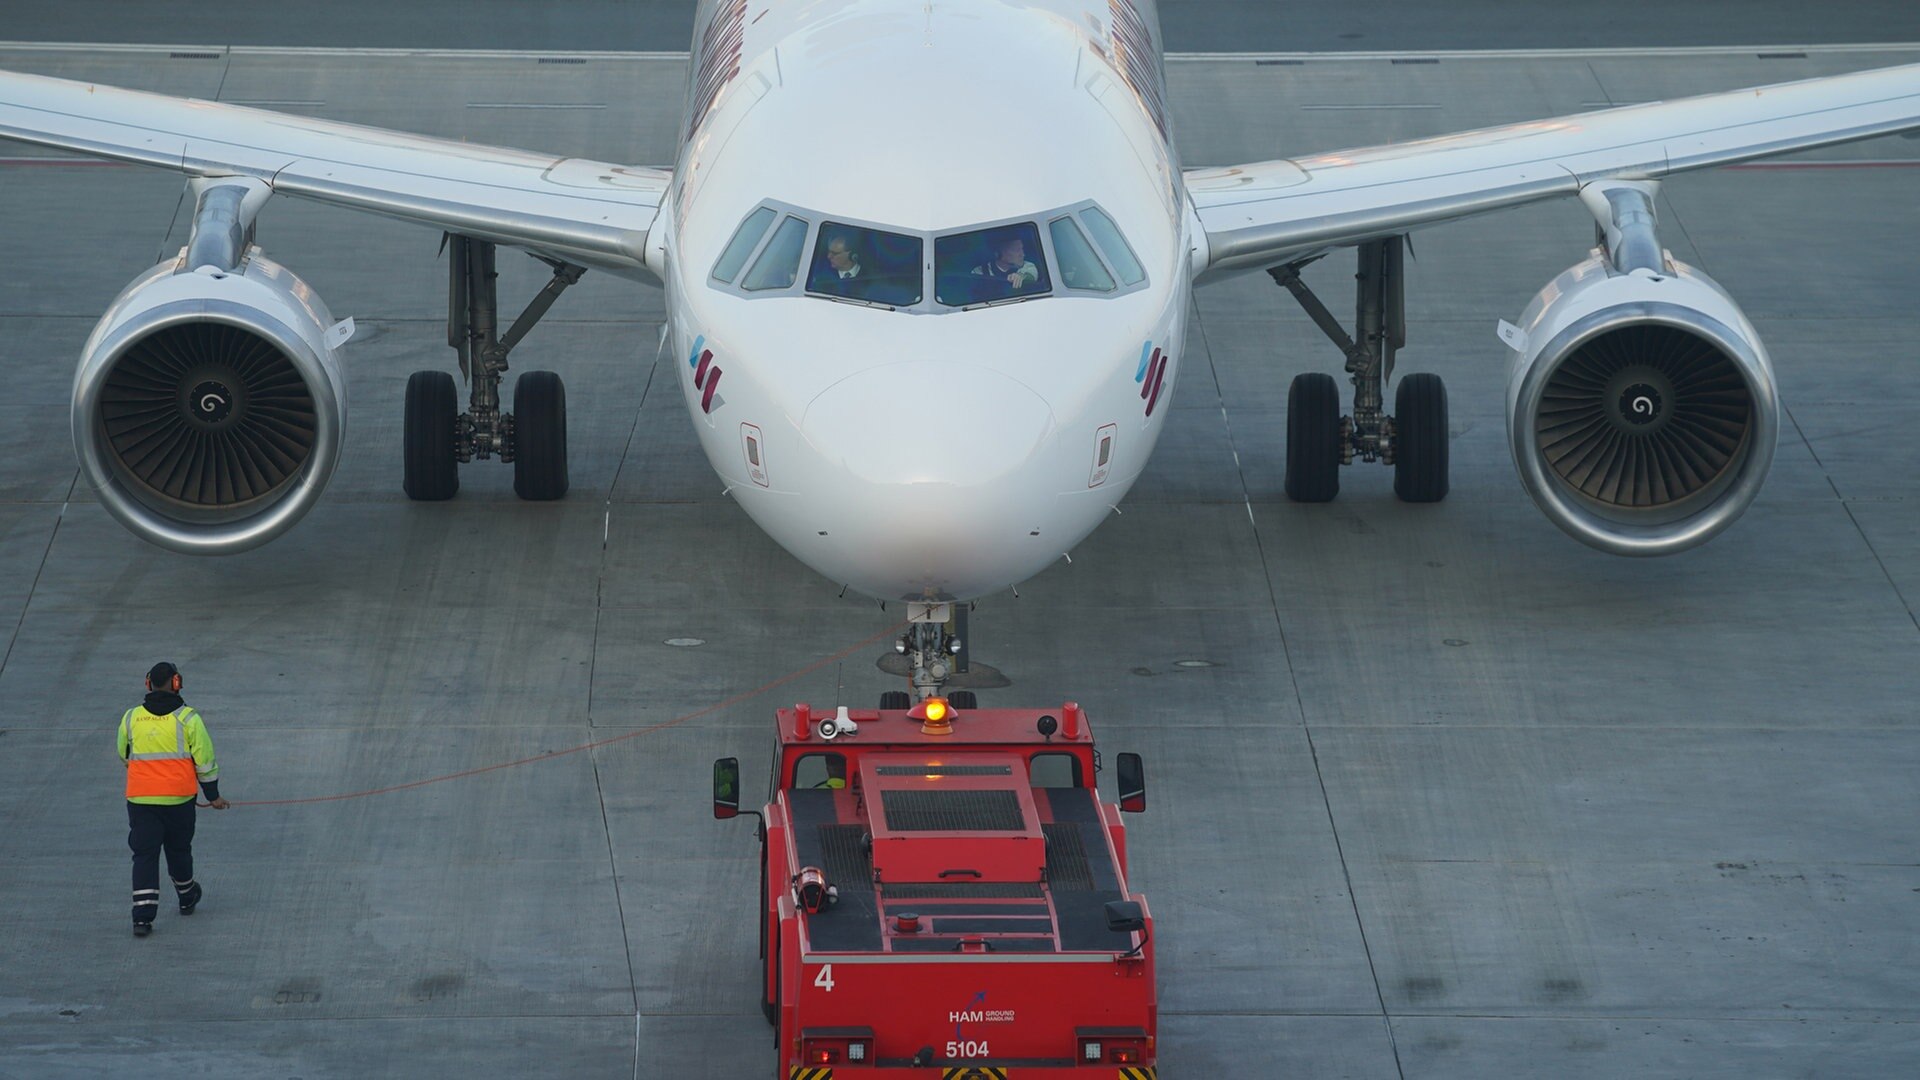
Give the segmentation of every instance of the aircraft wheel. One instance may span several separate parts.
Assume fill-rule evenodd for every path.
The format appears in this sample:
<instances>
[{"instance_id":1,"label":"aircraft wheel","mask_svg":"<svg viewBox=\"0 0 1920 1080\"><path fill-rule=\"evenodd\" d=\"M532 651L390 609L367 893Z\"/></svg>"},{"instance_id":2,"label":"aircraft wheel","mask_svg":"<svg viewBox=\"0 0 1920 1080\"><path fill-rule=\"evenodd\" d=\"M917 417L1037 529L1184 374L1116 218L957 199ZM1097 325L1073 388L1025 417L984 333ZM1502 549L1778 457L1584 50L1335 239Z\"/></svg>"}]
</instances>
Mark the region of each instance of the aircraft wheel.
<instances>
[{"instance_id":1,"label":"aircraft wheel","mask_svg":"<svg viewBox=\"0 0 1920 1080\"><path fill-rule=\"evenodd\" d=\"M973 690L957 690L948 695L948 699L951 705L956 709L970 710L978 708L977 696Z\"/></svg>"},{"instance_id":2,"label":"aircraft wheel","mask_svg":"<svg viewBox=\"0 0 1920 1080\"><path fill-rule=\"evenodd\" d=\"M1416 373L1401 378L1395 396L1395 492L1401 500L1412 503L1435 503L1444 499L1449 489L1449 448L1447 396L1442 379L1433 373Z\"/></svg>"},{"instance_id":3,"label":"aircraft wheel","mask_svg":"<svg viewBox=\"0 0 1920 1080\"><path fill-rule=\"evenodd\" d=\"M879 708L883 710L904 710L911 707L911 697L906 691L893 690L884 692L880 695Z\"/></svg>"},{"instance_id":4,"label":"aircraft wheel","mask_svg":"<svg viewBox=\"0 0 1920 1080\"><path fill-rule=\"evenodd\" d=\"M1340 459L1340 402L1338 388L1332 376L1324 373L1301 373L1292 380L1288 397L1287 452L1285 471L1285 490L1289 499L1298 502L1318 503L1331 501L1338 494Z\"/></svg>"},{"instance_id":5,"label":"aircraft wheel","mask_svg":"<svg viewBox=\"0 0 1920 1080\"><path fill-rule=\"evenodd\" d=\"M566 398L560 375L550 371L529 371L521 374L516 382L514 400L515 438L514 485L516 494L524 500L549 501L562 498L568 490Z\"/></svg>"},{"instance_id":6,"label":"aircraft wheel","mask_svg":"<svg viewBox=\"0 0 1920 1080\"><path fill-rule=\"evenodd\" d=\"M455 445L458 401L452 375L443 371L422 370L411 374L405 392L403 442L403 488L410 499L421 501L442 501L452 498L459 488Z\"/></svg>"}]
</instances>

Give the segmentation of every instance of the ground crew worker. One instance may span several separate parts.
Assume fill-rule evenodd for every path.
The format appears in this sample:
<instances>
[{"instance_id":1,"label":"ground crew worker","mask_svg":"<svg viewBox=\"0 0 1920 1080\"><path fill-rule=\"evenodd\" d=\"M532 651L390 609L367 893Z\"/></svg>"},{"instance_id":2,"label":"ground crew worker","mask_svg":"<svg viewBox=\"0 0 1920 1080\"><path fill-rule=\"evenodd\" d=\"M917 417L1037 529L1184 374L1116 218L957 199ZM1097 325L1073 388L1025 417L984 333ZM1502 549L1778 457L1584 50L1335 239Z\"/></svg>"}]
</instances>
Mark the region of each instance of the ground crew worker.
<instances>
[{"instance_id":1,"label":"ground crew worker","mask_svg":"<svg viewBox=\"0 0 1920 1080\"><path fill-rule=\"evenodd\" d=\"M162 661L151 668L146 678L147 695L143 703L122 714L118 735L118 750L126 764L129 843L132 854L132 920L135 937L148 936L159 907L158 871L160 855L163 849L182 915L191 915L205 893L193 876L191 844L195 826L196 789L203 790L212 808L225 810L230 804L219 795L213 744L200 715L181 701L182 678L173 664Z\"/></svg>"}]
</instances>

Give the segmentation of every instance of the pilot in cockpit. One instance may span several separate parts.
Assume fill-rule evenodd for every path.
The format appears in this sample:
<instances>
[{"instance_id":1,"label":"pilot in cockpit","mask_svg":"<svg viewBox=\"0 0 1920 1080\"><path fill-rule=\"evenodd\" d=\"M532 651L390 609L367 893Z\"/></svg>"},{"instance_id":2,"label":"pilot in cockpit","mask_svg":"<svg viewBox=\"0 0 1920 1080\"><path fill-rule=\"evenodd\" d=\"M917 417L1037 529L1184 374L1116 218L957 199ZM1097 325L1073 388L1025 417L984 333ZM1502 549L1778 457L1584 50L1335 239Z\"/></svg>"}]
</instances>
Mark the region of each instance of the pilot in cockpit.
<instances>
[{"instance_id":1,"label":"pilot in cockpit","mask_svg":"<svg viewBox=\"0 0 1920 1080\"><path fill-rule=\"evenodd\" d=\"M810 287L811 291L842 296L858 296L865 291L866 283L862 278L863 267L849 235L843 232L829 235L825 249L825 263L815 270Z\"/></svg>"},{"instance_id":2,"label":"pilot in cockpit","mask_svg":"<svg viewBox=\"0 0 1920 1080\"><path fill-rule=\"evenodd\" d=\"M1025 258L1023 238L1016 232L1008 232L994 238L991 249L993 255L988 261L973 269L972 274L1005 281L1009 288L1016 292L1037 281L1040 274L1034 263Z\"/></svg>"}]
</instances>

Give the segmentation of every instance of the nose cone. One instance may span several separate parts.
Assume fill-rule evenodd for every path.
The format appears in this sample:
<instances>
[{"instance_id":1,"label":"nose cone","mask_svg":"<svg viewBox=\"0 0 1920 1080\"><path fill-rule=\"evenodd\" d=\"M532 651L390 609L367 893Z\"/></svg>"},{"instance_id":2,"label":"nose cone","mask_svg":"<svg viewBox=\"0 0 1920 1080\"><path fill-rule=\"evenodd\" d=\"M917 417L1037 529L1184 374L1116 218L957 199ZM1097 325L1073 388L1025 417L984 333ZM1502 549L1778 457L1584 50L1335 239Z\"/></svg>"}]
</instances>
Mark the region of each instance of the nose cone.
<instances>
[{"instance_id":1,"label":"nose cone","mask_svg":"<svg viewBox=\"0 0 1920 1080\"><path fill-rule=\"evenodd\" d=\"M840 468L863 482L951 495L964 490L992 486L1017 473L1035 457L1053 427L1053 414L1046 402L1024 384L996 371L937 362L905 362L862 371L826 389L809 405L801 425L807 439L831 466Z\"/></svg>"},{"instance_id":2,"label":"nose cone","mask_svg":"<svg viewBox=\"0 0 1920 1080\"><path fill-rule=\"evenodd\" d=\"M1048 534L1059 489L1046 460L1056 422L1048 403L1013 377L980 367L938 362L905 362L862 371L823 391L806 409L801 432L837 481L822 486L821 529L827 532L807 560L828 576L882 598L971 597L1026 579L1060 554L1059 539Z\"/></svg>"}]
</instances>

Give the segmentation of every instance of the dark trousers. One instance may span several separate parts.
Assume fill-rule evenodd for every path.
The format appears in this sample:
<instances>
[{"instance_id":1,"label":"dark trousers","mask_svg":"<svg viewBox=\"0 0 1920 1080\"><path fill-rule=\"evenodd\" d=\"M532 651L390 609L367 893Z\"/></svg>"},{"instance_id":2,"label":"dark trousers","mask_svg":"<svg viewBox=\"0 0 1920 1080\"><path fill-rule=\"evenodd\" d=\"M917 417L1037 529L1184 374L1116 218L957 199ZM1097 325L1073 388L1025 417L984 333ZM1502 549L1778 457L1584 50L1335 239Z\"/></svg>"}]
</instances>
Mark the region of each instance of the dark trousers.
<instances>
[{"instance_id":1,"label":"dark trousers","mask_svg":"<svg viewBox=\"0 0 1920 1080\"><path fill-rule=\"evenodd\" d=\"M185 893L194 887L191 844L195 828L195 804L190 801L172 805L153 805L128 802L129 835L128 843L132 853L132 917L134 922L153 922L159 906L159 858L164 849L169 875L178 893Z\"/></svg>"}]
</instances>

